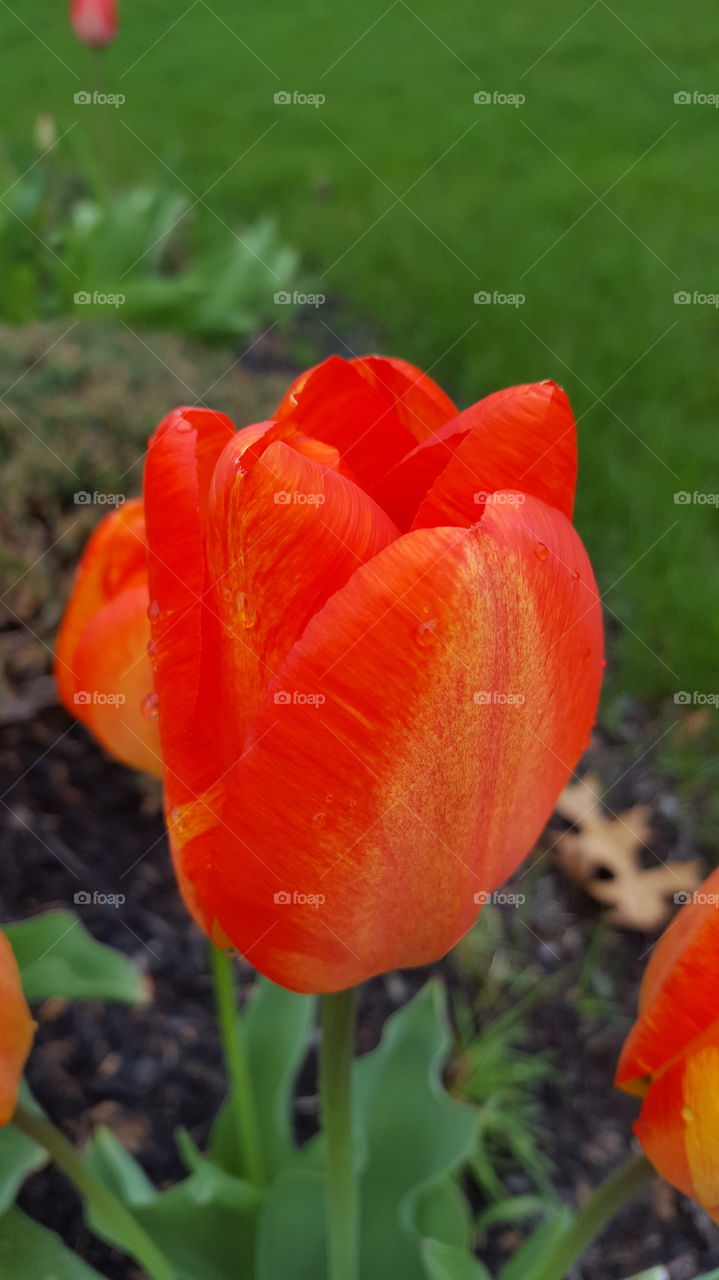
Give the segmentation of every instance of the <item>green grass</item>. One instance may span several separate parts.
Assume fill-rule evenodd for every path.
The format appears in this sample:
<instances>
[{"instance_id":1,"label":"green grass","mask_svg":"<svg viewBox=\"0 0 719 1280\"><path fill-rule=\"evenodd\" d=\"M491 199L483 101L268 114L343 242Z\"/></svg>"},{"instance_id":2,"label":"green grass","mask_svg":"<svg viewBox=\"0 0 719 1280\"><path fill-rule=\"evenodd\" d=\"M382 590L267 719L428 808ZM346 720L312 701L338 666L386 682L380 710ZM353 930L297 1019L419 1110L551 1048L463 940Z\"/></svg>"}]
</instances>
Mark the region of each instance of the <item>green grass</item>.
<instances>
[{"instance_id":1,"label":"green grass","mask_svg":"<svg viewBox=\"0 0 719 1280\"><path fill-rule=\"evenodd\" d=\"M26 0L19 20L0 6L7 146L23 151L38 112L52 112L61 131L77 121L71 140L93 139L116 179L125 182L164 173L159 157L199 196L206 191L218 233L267 211L278 213L282 234L301 250L313 284L377 326L388 348L429 368L464 403L502 384L552 376L567 386L580 422L581 474L577 521L595 563L615 634L610 680L615 688L669 697L678 689L713 691L719 612L716 508L673 504L675 491L719 490L716 471L718 314L712 306L675 306L675 290L719 290L714 245L719 180L714 162L719 114L710 106L673 104L676 90L714 92L715 7L699 0L682 16L666 0L650 8L635 0L618 5L512 0L491 8L464 0L363 3L342 9L325 0L241 7L229 0L198 1L187 13L183 0L125 1L121 39L96 61L65 29L64 7ZM122 109L75 107L78 88L126 94ZM275 106L272 95L279 89L326 94L323 107ZM526 294L523 307L475 306L472 295L482 289ZM473 105L476 89L523 92L524 107ZM593 200L611 187L605 206Z\"/></svg>"}]
</instances>

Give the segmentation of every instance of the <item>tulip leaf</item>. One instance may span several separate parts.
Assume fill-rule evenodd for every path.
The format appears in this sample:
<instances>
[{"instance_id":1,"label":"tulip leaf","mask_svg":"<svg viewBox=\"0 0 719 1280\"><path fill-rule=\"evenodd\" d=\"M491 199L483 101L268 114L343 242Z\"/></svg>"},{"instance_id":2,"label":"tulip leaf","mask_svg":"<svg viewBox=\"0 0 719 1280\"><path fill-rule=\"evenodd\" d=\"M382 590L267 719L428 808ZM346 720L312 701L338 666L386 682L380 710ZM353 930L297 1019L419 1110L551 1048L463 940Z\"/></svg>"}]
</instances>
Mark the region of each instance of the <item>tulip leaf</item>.
<instances>
[{"instance_id":1,"label":"tulip leaf","mask_svg":"<svg viewBox=\"0 0 719 1280\"><path fill-rule=\"evenodd\" d=\"M512 1256L500 1272L500 1280L524 1280L535 1272L541 1260L568 1228L574 1216L566 1206L557 1206L551 1208L546 1219Z\"/></svg>"},{"instance_id":2,"label":"tulip leaf","mask_svg":"<svg viewBox=\"0 0 719 1280\"><path fill-rule=\"evenodd\" d=\"M102 1276L66 1247L58 1235L35 1222L16 1207L12 1207L0 1217L0 1275L15 1280L37 1280L41 1277L51 1280L102 1280Z\"/></svg>"},{"instance_id":3,"label":"tulip leaf","mask_svg":"<svg viewBox=\"0 0 719 1280\"><path fill-rule=\"evenodd\" d=\"M361 1280L374 1280L380 1275L402 1276L403 1280L424 1280L426 1273L419 1258L419 1224L428 1211L430 1189L446 1183L449 1175L466 1163L474 1144L477 1121L475 1110L447 1095L440 1078L451 1044L442 984L432 980L405 1006L386 1023L379 1047L355 1062L355 1119L365 1158L361 1179L362 1225ZM457 1244L457 1200L445 1187L441 1193L443 1225L451 1238L444 1242Z\"/></svg>"},{"instance_id":4,"label":"tulip leaf","mask_svg":"<svg viewBox=\"0 0 719 1280\"><path fill-rule=\"evenodd\" d=\"M318 1280L326 1274L325 1211L325 1177L315 1169L298 1168L285 1169L278 1175L269 1192L261 1219L258 1237L257 1263L255 1273L257 1280Z\"/></svg>"},{"instance_id":5,"label":"tulip leaf","mask_svg":"<svg viewBox=\"0 0 719 1280\"><path fill-rule=\"evenodd\" d=\"M434 1240L424 1240L422 1246L422 1259L427 1280L491 1280L490 1274L483 1265L463 1248Z\"/></svg>"},{"instance_id":6,"label":"tulip leaf","mask_svg":"<svg viewBox=\"0 0 719 1280\"><path fill-rule=\"evenodd\" d=\"M94 1176L105 1184L125 1205L165 1257L179 1280L227 1280L228 1276L252 1275L257 1214L261 1198L260 1193L245 1182L228 1174L210 1161L203 1160L189 1177L162 1192L156 1191L139 1165L107 1129L98 1129L86 1150L85 1160ZM99 1235L121 1248L124 1241L115 1234L112 1223L92 1211L87 1211L88 1225Z\"/></svg>"},{"instance_id":7,"label":"tulip leaf","mask_svg":"<svg viewBox=\"0 0 719 1280\"><path fill-rule=\"evenodd\" d=\"M23 988L26 998L32 1002L58 996L71 999L97 999L132 1004L147 1000L146 984L135 965L121 952L95 940L75 914L67 910L54 910L2 927L12 946L20 968Z\"/></svg>"},{"instance_id":8,"label":"tulip leaf","mask_svg":"<svg viewBox=\"0 0 719 1280\"><path fill-rule=\"evenodd\" d=\"M418 1237L468 1249L473 1235L470 1208L466 1197L453 1177L419 1190L411 1204L411 1227Z\"/></svg>"},{"instance_id":9,"label":"tulip leaf","mask_svg":"<svg viewBox=\"0 0 719 1280\"><path fill-rule=\"evenodd\" d=\"M0 1214L4 1213L13 1203L20 1188L28 1175L44 1165L47 1161L47 1154L43 1148L10 1124L0 1128Z\"/></svg>"},{"instance_id":10,"label":"tulip leaf","mask_svg":"<svg viewBox=\"0 0 719 1280\"><path fill-rule=\"evenodd\" d=\"M271 1177L293 1158L292 1097L295 1078L307 1051L307 1042L315 1005L313 997L300 995L278 986L265 978L259 978L247 1007L239 1017L252 1081L258 1130L262 1136L264 1166ZM209 1156L227 1172L240 1176L243 1172L227 1101L219 1112L210 1141Z\"/></svg>"}]
</instances>

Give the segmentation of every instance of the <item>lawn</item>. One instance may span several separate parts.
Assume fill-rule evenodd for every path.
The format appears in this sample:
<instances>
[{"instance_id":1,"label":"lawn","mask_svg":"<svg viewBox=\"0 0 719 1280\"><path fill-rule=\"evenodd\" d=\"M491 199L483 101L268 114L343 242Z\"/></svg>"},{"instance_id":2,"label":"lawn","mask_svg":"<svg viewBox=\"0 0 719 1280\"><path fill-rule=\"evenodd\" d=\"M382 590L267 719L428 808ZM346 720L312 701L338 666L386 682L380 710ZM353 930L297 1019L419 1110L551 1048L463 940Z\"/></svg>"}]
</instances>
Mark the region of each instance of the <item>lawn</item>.
<instances>
[{"instance_id":1,"label":"lawn","mask_svg":"<svg viewBox=\"0 0 719 1280\"><path fill-rule=\"evenodd\" d=\"M712 94L715 6L698 0L679 21L673 5L624 4L509 1L492 9L464 0L366 3L341 10L321 0L293 8L274 2L242 9L226 0L123 5L121 39L94 61L65 28L64 7L27 0L23 7L0 6L5 145L16 158L27 157L35 116L50 111L70 143L93 142L120 181L172 172L205 203L218 234L264 212L276 212L282 232L302 253L307 286L340 301L345 322L326 311L339 350L359 317L380 335L387 349L425 365L464 403L499 385L551 376L568 387L580 423L581 477L577 521L596 565L613 635L610 689L671 698L679 690L714 692L719 576L716 536L716 307L708 303L675 304L675 292L710 295L719 288L713 262L718 176L712 166L719 116L709 102L674 103L676 92ZM94 89L127 97L122 108L76 106L73 94ZM277 93L325 95L320 105L274 103ZM477 292L525 297L521 305L474 303ZM521 104L473 102L476 92L525 96ZM711 500L676 504L674 494L696 492Z\"/></svg>"}]
</instances>

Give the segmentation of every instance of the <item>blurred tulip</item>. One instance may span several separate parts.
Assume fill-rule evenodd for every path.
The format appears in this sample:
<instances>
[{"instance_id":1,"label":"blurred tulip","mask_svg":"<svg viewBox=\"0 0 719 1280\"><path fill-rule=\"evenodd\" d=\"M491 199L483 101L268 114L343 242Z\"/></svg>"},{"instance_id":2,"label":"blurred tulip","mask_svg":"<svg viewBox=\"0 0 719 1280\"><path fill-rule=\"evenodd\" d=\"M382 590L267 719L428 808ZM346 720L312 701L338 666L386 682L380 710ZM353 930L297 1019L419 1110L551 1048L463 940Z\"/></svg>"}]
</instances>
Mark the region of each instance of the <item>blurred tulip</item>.
<instances>
[{"instance_id":1,"label":"blurred tulip","mask_svg":"<svg viewBox=\"0 0 719 1280\"><path fill-rule=\"evenodd\" d=\"M429 378L404 362L370 357L349 361L333 357L297 378L270 421L236 431L225 415L201 409L177 409L162 422L148 448L145 485L152 651L171 848L182 891L194 916L216 942L233 944L274 981L298 991L337 991L383 970L431 962L446 952L472 924L481 906L530 851L585 744L594 719L603 667L601 613L590 563L570 522L576 474L576 428L565 392L550 382L502 390L461 413ZM109 634L97 665L109 662Z\"/></svg>"},{"instance_id":2,"label":"blurred tulip","mask_svg":"<svg viewBox=\"0 0 719 1280\"><path fill-rule=\"evenodd\" d=\"M719 971L719 872L717 868L681 910L653 949L641 986L638 1019L626 1040L617 1071L617 1085L645 1098L634 1130L647 1156L665 1179L698 1202L719 1222L719 1010L716 993L716 976Z\"/></svg>"},{"instance_id":3,"label":"blurred tulip","mask_svg":"<svg viewBox=\"0 0 719 1280\"><path fill-rule=\"evenodd\" d=\"M0 1126L10 1122L16 1107L18 1091L25 1063L32 1043L35 1025L23 994L18 967L12 948L4 933L0 932Z\"/></svg>"},{"instance_id":4,"label":"blurred tulip","mask_svg":"<svg viewBox=\"0 0 719 1280\"><path fill-rule=\"evenodd\" d=\"M89 728L102 745L126 764L158 775L162 773L152 673L147 647L151 637L148 613L147 559L142 501L132 500L104 518L90 538L82 558L56 644L55 672L60 697L67 710Z\"/></svg>"},{"instance_id":5,"label":"blurred tulip","mask_svg":"<svg viewBox=\"0 0 719 1280\"><path fill-rule=\"evenodd\" d=\"M111 43L117 35L118 26L117 5L116 0L71 0L70 18L73 30L78 39L92 48L102 48Z\"/></svg>"}]
</instances>

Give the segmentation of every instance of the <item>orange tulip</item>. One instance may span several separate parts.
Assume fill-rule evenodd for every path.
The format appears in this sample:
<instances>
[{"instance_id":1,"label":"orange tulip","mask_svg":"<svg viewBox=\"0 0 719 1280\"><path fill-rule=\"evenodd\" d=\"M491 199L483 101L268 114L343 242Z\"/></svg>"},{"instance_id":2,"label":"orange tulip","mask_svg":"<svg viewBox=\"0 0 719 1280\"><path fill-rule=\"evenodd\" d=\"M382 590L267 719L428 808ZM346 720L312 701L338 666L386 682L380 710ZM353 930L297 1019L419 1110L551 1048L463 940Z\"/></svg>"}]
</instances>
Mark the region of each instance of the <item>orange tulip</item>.
<instances>
[{"instance_id":1,"label":"orange tulip","mask_svg":"<svg viewBox=\"0 0 719 1280\"><path fill-rule=\"evenodd\" d=\"M104 48L116 38L118 26L117 5L116 0L71 0L70 17L72 27L76 37L91 48Z\"/></svg>"},{"instance_id":2,"label":"orange tulip","mask_svg":"<svg viewBox=\"0 0 719 1280\"><path fill-rule=\"evenodd\" d=\"M157 774L161 774L159 738L150 659L147 650L151 635L148 614L147 556L142 502L134 499L103 519L89 540L77 573L73 591L56 643L55 673L61 700L69 711L90 729L101 744L124 763Z\"/></svg>"},{"instance_id":3,"label":"orange tulip","mask_svg":"<svg viewBox=\"0 0 719 1280\"><path fill-rule=\"evenodd\" d=\"M25 1063L31 1047L34 1031L34 1023L22 991L18 966L11 946L4 933L0 932L0 1125L5 1125L11 1120L16 1108L18 1091Z\"/></svg>"},{"instance_id":4,"label":"orange tulip","mask_svg":"<svg viewBox=\"0 0 719 1280\"><path fill-rule=\"evenodd\" d=\"M627 1091L645 1096L634 1130L648 1158L664 1178L700 1203L719 1223L719 1007L716 994L716 977L719 970L719 873L716 869L680 911L652 952L640 990L639 1016L625 1044L618 1067L616 1083Z\"/></svg>"},{"instance_id":5,"label":"orange tulip","mask_svg":"<svg viewBox=\"0 0 719 1280\"><path fill-rule=\"evenodd\" d=\"M570 522L576 473L575 425L566 394L550 382L503 390L460 413L431 379L404 362L370 357L348 361L334 357L297 378L270 421L236 431L225 415L199 409L176 410L163 421L150 443L144 477L153 658L170 843L183 895L197 920L217 942L232 943L273 980L299 991L336 991L381 971L430 962L445 953L471 925L482 903L530 851L584 745L595 716L602 669L602 620L591 564ZM109 638L97 666L111 661Z\"/></svg>"}]
</instances>

